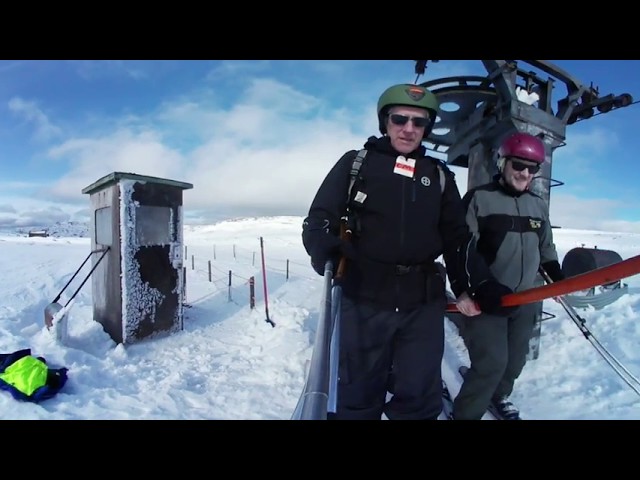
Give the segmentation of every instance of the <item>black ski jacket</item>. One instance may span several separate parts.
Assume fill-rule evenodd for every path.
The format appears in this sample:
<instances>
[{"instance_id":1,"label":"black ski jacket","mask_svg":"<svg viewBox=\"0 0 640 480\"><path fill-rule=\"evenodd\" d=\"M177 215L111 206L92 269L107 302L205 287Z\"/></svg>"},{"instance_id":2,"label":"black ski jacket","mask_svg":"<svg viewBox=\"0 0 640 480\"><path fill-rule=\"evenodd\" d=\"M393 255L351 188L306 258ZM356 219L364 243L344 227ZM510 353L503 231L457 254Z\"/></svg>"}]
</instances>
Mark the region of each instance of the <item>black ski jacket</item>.
<instances>
[{"instance_id":1,"label":"black ski jacket","mask_svg":"<svg viewBox=\"0 0 640 480\"><path fill-rule=\"evenodd\" d=\"M349 262L342 282L344 294L353 298L367 301L396 310L406 310L436 299L444 300L444 279L438 280L438 268L434 263L442 254L452 289L456 296L469 288L467 275L463 267L467 262L467 244L471 238L465 219L465 211L453 173L439 160L425 155L426 149L422 146L404 157L416 160L414 174L409 177L394 172L396 160L400 155L391 145L387 137L370 137L364 146L368 152L352 190L348 222L353 229L352 242L358 258ZM352 150L344 154L327 174L312 202L304 225L318 225L326 220L332 233L338 236L341 218L345 215L350 172L357 150ZM305 232L303 227L303 242L309 254L312 232ZM445 186L441 191L439 165L445 170Z\"/></svg>"}]
</instances>

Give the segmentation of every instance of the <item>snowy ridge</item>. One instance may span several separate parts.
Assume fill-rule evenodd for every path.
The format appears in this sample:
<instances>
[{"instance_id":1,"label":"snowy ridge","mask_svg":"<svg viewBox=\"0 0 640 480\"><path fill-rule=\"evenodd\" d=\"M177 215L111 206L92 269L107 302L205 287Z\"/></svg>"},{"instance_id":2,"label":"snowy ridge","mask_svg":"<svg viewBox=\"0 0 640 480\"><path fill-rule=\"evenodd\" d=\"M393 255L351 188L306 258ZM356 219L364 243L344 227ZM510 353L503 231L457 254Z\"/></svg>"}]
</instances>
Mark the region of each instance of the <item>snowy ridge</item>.
<instances>
[{"instance_id":1,"label":"snowy ridge","mask_svg":"<svg viewBox=\"0 0 640 480\"><path fill-rule=\"evenodd\" d=\"M28 236L30 232L46 232L47 236L59 238L89 238L89 225L87 222L67 221L65 222L57 222L51 225L44 227L21 227L8 229L4 229L1 231L2 235L14 236Z\"/></svg>"}]
</instances>

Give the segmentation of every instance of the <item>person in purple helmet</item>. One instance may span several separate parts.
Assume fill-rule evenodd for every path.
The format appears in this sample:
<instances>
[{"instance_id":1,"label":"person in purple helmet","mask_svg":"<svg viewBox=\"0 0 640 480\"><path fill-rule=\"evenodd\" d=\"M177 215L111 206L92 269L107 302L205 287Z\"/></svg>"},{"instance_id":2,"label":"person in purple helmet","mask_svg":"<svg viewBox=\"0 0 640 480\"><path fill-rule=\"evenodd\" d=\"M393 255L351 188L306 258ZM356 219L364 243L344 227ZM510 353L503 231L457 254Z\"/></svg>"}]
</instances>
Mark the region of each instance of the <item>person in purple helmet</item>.
<instances>
[{"instance_id":1,"label":"person in purple helmet","mask_svg":"<svg viewBox=\"0 0 640 480\"><path fill-rule=\"evenodd\" d=\"M533 288L540 265L544 268L554 282L564 278L553 239L546 201L528 189L545 160L545 146L541 139L527 133L519 132L508 136L499 147L497 165L498 173L491 182L471 189L462 197L466 210L466 220L473 235L478 253L483 257L492 275L499 282L517 292ZM537 305L532 304L494 314L483 313L473 318L463 317L461 332L469 353L470 365L459 393L454 401L453 419L481 419L491 402L504 419L515 420L520 418L519 410L508 399L526 363L529 342L536 319Z\"/></svg>"}]
</instances>

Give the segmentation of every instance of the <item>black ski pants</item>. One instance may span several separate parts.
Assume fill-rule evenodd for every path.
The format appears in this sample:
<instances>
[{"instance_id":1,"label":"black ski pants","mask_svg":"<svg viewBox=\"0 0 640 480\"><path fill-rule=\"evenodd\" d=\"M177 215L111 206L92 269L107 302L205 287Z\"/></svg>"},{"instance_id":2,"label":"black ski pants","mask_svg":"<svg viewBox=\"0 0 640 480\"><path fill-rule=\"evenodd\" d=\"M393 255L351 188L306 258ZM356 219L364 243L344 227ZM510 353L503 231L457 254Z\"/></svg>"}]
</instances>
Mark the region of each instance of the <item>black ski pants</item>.
<instances>
[{"instance_id":1,"label":"black ski pants","mask_svg":"<svg viewBox=\"0 0 640 480\"><path fill-rule=\"evenodd\" d=\"M374 305L357 303L343 295L341 304L339 378L337 396L337 412L329 414L329 419L348 420L380 420L384 413L389 420L435 420L442 410L441 365L444 347L444 325L445 299L422 305L408 312L399 312L377 309ZM387 402L390 371L393 366L393 394Z\"/></svg>"},{"instance_id":2,"label":"black ski pants","mask_svg":"<svg viewBox=\"0 0 640 480\"><path fill-rule=\"evenodd\" d=\"M454 401L454 419L459 420L477 420L481 419L493 398L508 397L512 392L516 380L521 373L526 363L530 340L536 319L537 304L522 305L514 314L508 317L502 317L485 314L473 317L462 317L464 323L461 333L469 353L470 367L465 376L461 389Z\"/></svg>"}]
</instances>

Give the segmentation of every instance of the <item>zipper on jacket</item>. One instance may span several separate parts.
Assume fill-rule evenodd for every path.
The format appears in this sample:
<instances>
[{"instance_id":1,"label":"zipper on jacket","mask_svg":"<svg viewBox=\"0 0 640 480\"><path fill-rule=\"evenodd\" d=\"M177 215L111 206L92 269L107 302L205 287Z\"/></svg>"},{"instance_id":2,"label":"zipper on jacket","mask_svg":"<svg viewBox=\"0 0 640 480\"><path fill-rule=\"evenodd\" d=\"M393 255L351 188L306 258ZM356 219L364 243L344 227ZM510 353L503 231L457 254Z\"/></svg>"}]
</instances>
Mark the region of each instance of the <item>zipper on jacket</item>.
<instances>
[{"instance_id":1,"label":"zipper on jacket","mask_svg":"<svg viewBox=\"0 0 640 480\"><path fill-rule=\"evenodd\" d=\"M520 291L520 287L522 284L524 273L524 267L525 269L524 262L525 258L523 232L519 232L520 242L520 259L521 263L520 268L520 278L516 287L515 287L514 291ZM519 219L520 216L520 210L518 200L519 199L514 197L514 200L517 214Z\"/></svg>"},{"instance_id":2,"label":"zipper on jacket","mask_svg":"<svg viewBox=\"0 0 640 480\"><path fill-rule=\"evenodd\" d=\"M406 215L406 196L407 182L403 180L402 184L401 195L401 205L400 228L400 249L401 251L404 247ZM396 312L399 312L398 303L400 296L400 286L398 277L396 275L395 280L395 298ZM413 182L410 184L413 185Z\"/></svg>"},{"instance_id":3,"label":"zipper on jacket","mask_svg":"<svg viewBox=\"0 0 640 480\"><path fill-rule=\"evenodd\" d=\"M417 194L416 180L415 175L412 179L412 203L415 203L416 201L416 192Z\"/></svg>"},{"instance_id":4,"label":"zipper on jacket","mask_svg":"<svg viewBox=\"0 0 640 480\"><path fill-rule=\"evenodd\" d=\"M404 248L405 231L406 213L406 181L402 182L401 202L401 206L400 229L400 249Z\"/></svg>"}]
</instances>

